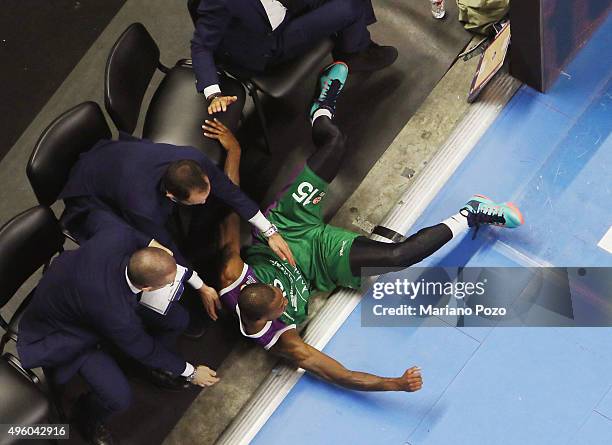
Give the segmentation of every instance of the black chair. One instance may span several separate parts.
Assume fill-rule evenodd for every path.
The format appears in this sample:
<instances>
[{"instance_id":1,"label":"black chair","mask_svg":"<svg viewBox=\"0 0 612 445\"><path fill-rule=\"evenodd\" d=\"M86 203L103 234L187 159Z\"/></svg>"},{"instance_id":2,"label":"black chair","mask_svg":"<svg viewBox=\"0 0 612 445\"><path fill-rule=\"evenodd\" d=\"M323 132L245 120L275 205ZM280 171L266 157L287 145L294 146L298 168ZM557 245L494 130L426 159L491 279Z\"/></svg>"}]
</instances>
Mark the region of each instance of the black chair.
<instances>
[{"instance_id":1,"label":"black chair","mask_svg":"<svg viewBox=\"0 0 612 445\"><path fill-rule=\"evenodd\" d=\"M70 171L79 158L80 154L92 148L100 139L111 139L111 133L100 107L95 102L84 102L67 111L54 120L43 132L35 146L27 165L26 172L33 190L40 204L47 206L53 205L69 177ZM76 242L66 229L62 229L65 235Z\"/></svg>"},{"instance_id":2,"label":"black chair","mask_svg":"<svg viewBox=\"0 0 612 445\"><path fill-rule=\"evenodd\" d=\"M63 250L64 237L59 224L52 211L47 206L36 206L14 217L0 228L0 310L13 298L17 290L42 266L44 271L50 262L51 258ZM0 315L0 326L6 331L0 341L0 353L4 350L6 343L10 340L17 342L19 323L27 306L33 297L33 289L19 306L8 322Z\"/></svg>"},{"instance_id":3,"label":"black chair","mask_svg":"<svg viewBox=\"0 0 612 445\"><path fill-rule=\"evenodd\" d=\"M199 148L215 162L219 165L224 155L224 151L219 144L211 144L202 134L201 124L208 117L206 100L195 89L195 78L190 59L179 60L172 69L165 66L160 62L160 51L156 43L143 25L135 22L123 32L114 45L107 60L104 85L105 107L117 127L121 131L132 134L136 127L145 93L157 68L166 75L156 90L147 110L143 128L142 136L155 142L162 142ZM220 81L229 94L238 96L238 101L231 106L242 110L245 98L245 92L240 83L233 79L223 77Z\"/></svg>"},{"instance_id":4,"label":"black chair","mask_svg":"<svg viewBox=\"0 0 612 445\"><path fill-rule=\"evenodd\" d=\"M216 66L228 75L239 80L248 91L261 124L267 148L270 152L269 134L264 112L261 103L260 93L275 99L282 99L294 90L308 76L321 69L324 61L330 54L334 44L331 37L318 42L307 52L299 57L269 69L262 73L248 72L243 69L220 63ZM191 18L195 26L198 16L197 11L200 0L187 0L187 7Z\"/></svg>"},{"instance_id":5,"label":"black chair","mask_svg":"<svg viewBox=\"0 0 612 445\"><path fill-rule=\"evenodd\" d=\"M8 353L0 357L0 418L3 424L11 424L23 426L50 423L51 405L43 392L38 386L38 379L31 371L25 370L14 356ZM6 436L1 439L1 444L24 443L23 439L16 439L11 440L10 436ZM53 443L48 441L40 443Z\"/></svg>"}]
</instances>

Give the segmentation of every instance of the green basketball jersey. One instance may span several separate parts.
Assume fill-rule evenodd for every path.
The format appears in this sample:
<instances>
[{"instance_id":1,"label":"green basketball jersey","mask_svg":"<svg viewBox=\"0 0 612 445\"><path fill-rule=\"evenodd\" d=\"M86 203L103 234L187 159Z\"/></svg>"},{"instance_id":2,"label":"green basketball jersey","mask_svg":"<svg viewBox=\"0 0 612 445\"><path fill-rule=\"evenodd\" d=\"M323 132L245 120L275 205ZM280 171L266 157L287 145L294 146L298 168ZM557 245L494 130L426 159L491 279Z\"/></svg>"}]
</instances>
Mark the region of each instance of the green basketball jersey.
<instances>
[{"instance_id":1,"label":"green basketball jersey","mask_svg":"<svg viewBox=\"0 0 612 445\"><path fill-rule=\"evenodd\" d=\"M281 320L289 324L293 323L298 324L306 319L309 297L313 291L330 291L339 286L358 288L360 284L360 277L352 275L349 259L349 254L353 241L359 234L323 223L321 207L329 185L306 166L269 212L268 219L278 227L280 233L290 248L299 269L295 269L286 262L280 260L267 245L265 240L260 237L261 242L245 249L243 259L252 267L259 281L279 287L290 302Z\"/></svg>"}]
</instances>

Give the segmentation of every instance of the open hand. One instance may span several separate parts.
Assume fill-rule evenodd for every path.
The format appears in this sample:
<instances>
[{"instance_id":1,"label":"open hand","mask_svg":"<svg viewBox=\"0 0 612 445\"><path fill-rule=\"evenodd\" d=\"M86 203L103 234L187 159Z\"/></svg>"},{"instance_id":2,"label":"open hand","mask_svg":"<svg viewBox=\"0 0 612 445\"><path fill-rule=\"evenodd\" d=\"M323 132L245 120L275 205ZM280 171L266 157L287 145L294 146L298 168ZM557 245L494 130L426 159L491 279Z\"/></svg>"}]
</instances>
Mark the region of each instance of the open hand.
<instances>
[{"instance_id":1,"label":"open hand","mask_svg":"<svg viewBox=\"0 0 612 445\"><path fill-rule=\"evenodd\" d=\"M286 242L278 232L268 238L268 245L278 257L282 260L287 260L294 268L296 265L296 263L289 247Z\"/></svg>"},{"instance_id":2,"label":"open hand","mask_svg":"<svg viewBox=\"0 0 612 445\"><path fill-rule=\"evenodd\" d=\"M221 303L218 295L215 289L204 284L198 291L200 294L201 299L206 311L211 319L215 321L218 319L217 310L221 310Z\"/></svg>"},{"instance_id":3,"label":"open hand","mask_svg":"<svg viewBox=\"0 0 612 445\"><path fill-rule=\"evenodd\" d=\"M227 151L236 150L240 150L240 146L238 141L232 132L222 123L218 119L214 118L213 120L206 120L202 126L204 136L209 138L218 140Z\"/></svg>"},{"instance_id":4,"label":"open hand","mask_svg":"<svg viewBox=\"0 0 612 445\"><path fill-rule=\"evenodd\" d=\"M215 371L203 365L199 365L196 369L196 373L191 383L203 387L211 386L215 384L220 381Z\"/></svg>"},{"instance_id":5,"label":"open hand","mask_svg":"<svg viewBox=\"0 0 612 445\"><path fill-rule=\"evenodd\" d=\"M218 96L214 97L208 107L208 114L212 114L220 112L225 112L228 106L237 101L237 96Z\"/></svg>"}]
</instances>

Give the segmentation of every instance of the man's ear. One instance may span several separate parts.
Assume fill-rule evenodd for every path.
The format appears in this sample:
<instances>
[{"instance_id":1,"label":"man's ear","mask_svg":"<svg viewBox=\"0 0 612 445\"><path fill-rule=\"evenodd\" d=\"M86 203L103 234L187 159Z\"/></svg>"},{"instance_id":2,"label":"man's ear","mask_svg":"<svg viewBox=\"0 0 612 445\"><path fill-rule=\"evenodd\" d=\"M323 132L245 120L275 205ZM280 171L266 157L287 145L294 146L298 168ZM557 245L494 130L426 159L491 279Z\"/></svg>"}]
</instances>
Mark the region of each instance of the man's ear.
<instances>
[{"instance_id":1,"label":"man's ear","mask_svg":"<svg viewBox=\"0 0 612 445\"><path fill-rule=\"evenodd\" d=\"M166 197L172 199L174 198L174 195L171 193L167 191L166 190L165 195Z\"/></svg>"}]
</instances>

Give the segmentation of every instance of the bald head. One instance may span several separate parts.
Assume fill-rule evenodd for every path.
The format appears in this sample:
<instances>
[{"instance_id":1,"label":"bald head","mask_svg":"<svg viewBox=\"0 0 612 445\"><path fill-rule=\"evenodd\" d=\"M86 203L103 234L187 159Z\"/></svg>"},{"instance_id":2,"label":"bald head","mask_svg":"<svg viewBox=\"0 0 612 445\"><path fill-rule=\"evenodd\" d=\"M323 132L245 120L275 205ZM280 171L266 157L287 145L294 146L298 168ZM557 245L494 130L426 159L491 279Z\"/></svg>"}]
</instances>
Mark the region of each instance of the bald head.
<instances>
[{"instance_id":1,"label":"bald head","mask_svg":"<svg viewBox=\"0 0 612 445\"><path fill-rule=\"evenodd\" d=\"M174 258L164 250L153 247L148 247L136 251L130 258L128 265L128 276L130 280L136 287L143 288L149 287L156 288L166 285L173 281L176 274L176 263Z\"/></svg>"},{"instance_id":2,"label":"bald head","mask_svg":"<svg viewBox=\"0 0 612 445\"><path fill-rule=\"evenodd\" d=\"M240 311L247 319L255 321L265 318L268 314L276 296L275 290L271 286L261 283L254 283L244 287L239 294L238 303Z\"/></svg>"}]
</instances>

